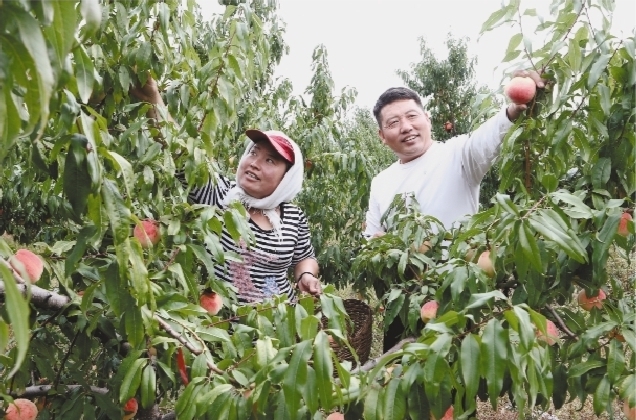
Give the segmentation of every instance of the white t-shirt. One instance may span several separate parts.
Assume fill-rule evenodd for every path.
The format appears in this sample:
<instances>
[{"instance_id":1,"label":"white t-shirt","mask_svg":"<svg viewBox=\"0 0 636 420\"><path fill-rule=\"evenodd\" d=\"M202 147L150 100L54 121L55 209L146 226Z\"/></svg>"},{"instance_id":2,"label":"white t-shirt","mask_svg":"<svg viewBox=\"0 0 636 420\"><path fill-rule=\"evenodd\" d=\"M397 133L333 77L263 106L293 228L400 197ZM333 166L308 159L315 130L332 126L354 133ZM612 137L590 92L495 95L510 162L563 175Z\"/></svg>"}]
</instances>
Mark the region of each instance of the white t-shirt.
<instances>
[{"instance_id":1,"label":"white t-shirt","mask_svg":"<svg viewBox=\"0 0 636 420\"><path fill-rule=\"evenodd\" d=\"M430 215L440 220L446 229L450 229L453 223L467 215L471 215L477 212L479 203L479 184L498 156L503 138L513 124L507 117L503 109L472 133L451 138L444 143L434 142L423 156L402 165L399 160L381 172L372 180L370 193L369 208L366 215L366 229L364 234L367 238L386 229L380 223L381 217L388 209L396 194L412 192L420 205L423 214Z\"/></svg>"}]
</instances>

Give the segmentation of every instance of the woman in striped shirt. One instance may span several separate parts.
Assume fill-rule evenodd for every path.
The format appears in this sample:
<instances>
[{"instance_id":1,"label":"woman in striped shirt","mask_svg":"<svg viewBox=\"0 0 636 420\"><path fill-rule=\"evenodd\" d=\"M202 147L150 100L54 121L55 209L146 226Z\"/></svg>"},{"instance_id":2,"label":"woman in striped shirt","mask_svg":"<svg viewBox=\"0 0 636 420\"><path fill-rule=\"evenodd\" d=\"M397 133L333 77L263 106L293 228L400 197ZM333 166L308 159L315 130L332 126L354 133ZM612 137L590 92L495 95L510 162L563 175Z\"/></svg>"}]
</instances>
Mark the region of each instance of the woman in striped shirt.
<instances>
[{"instance_id":1,"label":"woman in striped shirt","mask_svg":"<svg viewBox=\"0 0 636 420\"><path fill-rule=\"evenodd\" d=\"M251 139L239 163L235 182L221 175L201 188L193 188L188 197L195 203L213 205L223 209L233 200L238 200L246 207L250 216L249 224L255 236L255 243L248 247L244 241L236 242L225 229L220 240L224 250L235 252L243 257L241 263L230 261L215 266L215 277L232 283L237 289L239 301L243 303L257 302L276 295L286 294L291 300L295 301L295 291L288 279L288 272L292 267L299 290L316 295L321 292L320 281L316 278L318 270L306 217L301 209L289 202L301 191L303 176L303 159L299 148L288 136L278 131L247 130L246 135Z\"/></svg>"},{"instance_id":2,"label":"woman in striped shirt","mask_svg":"<svg viewBox=\"0 0 636 420\"><path fill-rule=\"evenodd\" d=\"M224 228L222 233L221 242L225 252L234 252L242 256L242 262L228 262L215 264L215 276L234 285L237 289L237 297L241 303L259 302L272 296L286 294L292 302L296 299L295 289L288 278L288 271L293 269L293 278L300 291L316 295L321 294L321 286L318 277L318 266L311 241L306 217L301 209L290 203L301 190L303 179L303 157L298 145L281 131L246 130L250 141L239 163L235 182L222 175L200 188L192 188L189 197L194 203L212 205L224 209L234 200L240 201L246 208L250 217L249 223L255 237L255 243L248 245L242 240L238 244ZM155 80L150 77L142 88L135 87L130 90L136 97L155 106L148 114L156 119L161 115L156 108L165 106Z\"/></svg>"}]
</instances>

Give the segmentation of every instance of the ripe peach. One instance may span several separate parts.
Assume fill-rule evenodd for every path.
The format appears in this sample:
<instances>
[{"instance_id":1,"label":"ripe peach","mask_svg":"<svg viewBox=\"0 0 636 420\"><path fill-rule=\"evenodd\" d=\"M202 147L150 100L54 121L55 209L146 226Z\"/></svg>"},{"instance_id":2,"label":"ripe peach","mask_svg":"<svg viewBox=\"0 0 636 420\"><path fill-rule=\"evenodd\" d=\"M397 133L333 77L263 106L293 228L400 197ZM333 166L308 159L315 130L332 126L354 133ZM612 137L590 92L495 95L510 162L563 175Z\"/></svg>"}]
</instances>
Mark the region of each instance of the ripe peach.
<instances>
[{"instance_id":1,"label":"ripe peach","mask_svg":"<svg viewBox=\"0 0 636 420\"><path fill-rule=\"evenodd\" d=\"M425 322L427 322L436 317L436 315L439 305L436 301L429 301L424 304L421 309L421 319Z\"/></svg>"},{"instance_id":2,"label":"ripe peach","mask_svg":"<svg viewBox=\"0 0 636 420\"><path fill-rule=\"evenodd\" d=\"M636 406L632 407L629 406L629 404L628 399L625 399L623 406L623 412L628 420L636 420Z\"/></svg>"},{"instance_id":3,"label":"ripe peach","mask_svg":"<svg viewBox=\"0 0 636 420\"><path fill-rule=\"evenodd\" d=\"M425 254L430 250L432 246L430 241L426 240L425 242L424 240L420 246L416 248L415 243L412 244L411 247L412 250L417 252L421 254Z\"/></svg>"},{"instance_id":4,"label":"ripe peach","mask_svg":"<svg viewBox=\"0 0 636 420\"><path fill-rule=\"evenodd\" d=\"M454 408L453 406L450 406L447 410L443 416L440 420L453 420ZM431 413L431 419L436 420L436 419Z\"/></svg>"},{"instance_id":5,"label":"ripe peach","mask_svg":"<svg viewBox=\"0 0 636 420\"><path fill-rule=\"evenodd\" d=\"M31 401L27 399L23 398L17 398L9 406L6 412L5 419L8 420L34 420L37 416L38 410L35 404Z\"/></svg>"},{"instance_id":6,"label":"ripe peach","mask_svg":"<svg viewBox=\"0 0 636 420\"><path fill-rule=\"evenodd\" d=\"M629 233L627 226L628 221L632 221L632 215L628 212L624 212L621 217L618 228L618 234L624 237L628 237Z\"/></svg>"},{"instance_id":7,"label":"ripe peach","mask_svg":"<svg viewBox=\"0 0 636 420\"><path fill-rule=\"evenodd\" d=\"M514 103L520 105L529 103L534 97L536 93L536 85L533 79L526 77L514 77L507 85L504 90L504 92L510 99Z\"/></svg>"},{"instance_id":8,"label":"ripe peach","mask_svg":"<svg viewBox=\"0 0 636 420\"><path fill-rule=\"evenodd\" d=\"M444 124L444 128L446 132L451 132L453 129L453 123L449 121L448 121Z\"/></svg>"},{"instance_id":9,"label":"ripe peach","mask_svg":"<svg viewBox=\"0 0 636 420\"><path fill-rule=\"evenodd\" d=\"M41 277L43 270L43 263L39 256L26 249L19 249L10 260L10 264L12 267L23 279L32 283L36 283Z\"/></svg>"},{"instance_id":10,"label":"ripe peach","mask_svg":"<svg viewBox=\"0 0 636 420\"><path fill-rule=\"evenodd\" d=\"M129 399L123 408L125 414L123 418L123 420L128 420L133 418L136 414L138 410L138 403L135 397Z\"/></svg>"},{"instance_id":11,"label":"ripe peach","mask_svg":"<svg viewBox=\"0 0 636 420\"><path fill-rule=\"evenodd\" d=\"M223 306L223 302L221 296L213 292L205 292L200 298L200 305L211 315L216 315L220 310Z\"/></svg>"},{"instance_id":12,"label":"ripe peach","mask_svg":"<svg viewBox=\"0 0 636 420\"><path fill-rule=\"evenodd\" d=\"M559 337L557 328L555 324L550 320L546 320L546 327L547 337L538 329L536 331L537 339L545 342L550 346L554 345L557 341Z\"/></svg>"},{"instance_id":13,"label":"ripe peach","mask_svg":"<svg viewBox=\"0 0 636 420\"><path fill-rule=\"evenodd\" d=\"M495 272L494 267L490 259L490 251L484 251L479 257L477 262L477 266L483 270L490 278L494 277Z\"/></svg>"},{"instance_id":14,"label":"ripe peach","mask_svg":"<svg viewBox=\"0 0 636 420\"><path fill-rule=\"evenodd\" d=\"M606 298L605 292L600 288L597 296L591 297L587 295L585 290L582 290L578 295L578 300L579 306L583 309L587 311L591 311L592 307L596 307L599 309L603 309L603 302Z\"/></svg>"},{"instance_id":15,"label":"ripe peach","mask_svg":"<svg viewBox=\"0 0 636 420\"><path fill-rule=\"evenodd\" d=\"M326 417L326 420L344 420L344 414L337 412L333 412Z\"/></svg>"},{"instance_id":16,"label":"ripe peach","mask_svg":"<svg viewBox=\"0 0 636 420\"><path fill-rule=\"evenodd\" d=\"M148 248L158 243L160 239L160 232L159 227L157 222L153 220L143 220L140 224L136 225L134 231L134 235L139 241L144 248Z\"/></svg>"}]
</instances>

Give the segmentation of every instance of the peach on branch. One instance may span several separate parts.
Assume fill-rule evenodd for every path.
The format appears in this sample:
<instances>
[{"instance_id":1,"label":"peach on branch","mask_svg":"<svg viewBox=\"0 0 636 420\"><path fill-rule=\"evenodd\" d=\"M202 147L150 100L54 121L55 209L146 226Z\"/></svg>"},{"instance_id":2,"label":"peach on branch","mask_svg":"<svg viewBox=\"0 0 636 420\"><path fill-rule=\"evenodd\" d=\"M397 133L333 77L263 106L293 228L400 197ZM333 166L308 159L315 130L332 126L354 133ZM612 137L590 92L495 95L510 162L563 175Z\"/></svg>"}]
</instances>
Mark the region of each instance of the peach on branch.
<instances>
[{"instance_id":1,"label":"peach on branch","mask_svg":"<svg viewBox=\"0 0 636 420\"><path fill-rule=\"evenodd\" d=\"M494 277L495 273L494 267L490 259L490 251L484 251L479 257L477 262L477 266L483 270L490 278Z\"/></svg>"},{"instance_id":2,"label":"peach on branch","mask_svg":"<svg viewBox=\"0 0 636 420\"><path fill-rule=\"evenodd\" d=\"M623 412L627 419L630 420L636 420L636 405L631 407L629 405L628 399L627 397L624 401L623 408Z\"/></svg>"},{"instance_id":3,"label":"peach on branch","mask_svg":"<svg viewBox=\"0 0 636 420\"><path fill-rule=\"evenodd\" d=\"M43 263L39 256L38 256L29 250L25 249L20 249L10 258L10 265L23 279L32 283L36 283L40 278L43 272Z\"/></svg>"},{"instance_id":4,"label":"peach on branch","mask_svg":"<svg viewBox=\"0 0 636 420\"><path fill-rule=\"evenodd\" d=\"M123 408L123 410L125 414L123 418L123 420L129 420L133 418L136 414L138 410L138 403L135 397L129 399L126 403Z\"/></svg>"},{"instance_id":5,"label":"peach on branch","mask_svg":"<svg viewBox=\"0 0 636 420\"><path fill-rule=\"evenodd\" d=\"M155 245L159 242L160 238L160 231L159 226L157 222L153 220L144 220L135 226L134 233L134 237L141 243L142 247L147 248L151 247Z\"/></svg>"},{"instance_id":6,"label":"peach on branch","mask_svg":"<svg viewBox=\"0 0 636 420\"><path fill-rule=\"evenodd\" d=\"M344 420L344 414L343 414L339 412L333 412L326 417L326 420Z\"/></svg>"},{"instance_id":7,"label":"peach on branch","mask_svg":"<svg viewBox=\"0 0 636 420\"><path fill-rule=\"evenodd\" d=\"M450 406L447 410L443 416L440 420L453 420L454 408L453 406ZM436 418L431 414L430 418L431 417L434 420L436 420Z\"/></svg>"},{"instance_id":8,"label":"peach on branch","mask_svg":"<svg viewBox=\"0 0 636 420\"><path fill-rule=\"evenodd\" d=\"M592 307L595 307L599 309L603 309L603 302L606 298L605 292L600 288L597 296L588 296L586 291L582 290L578 295L578 303L581 308L587 311L591 311Z\"/></svg>"},{"instance_id":9,"label":"peach on branch","mask_svg":"<svg viewBox=\"0 0 636 420\"><path fill-rule=\"evenodd\" d=\"M527 104L533 99L536 93L536 84L532 78L526 77L515 77L505 86L504 92L510 99L514 103L520 105Z\"/></svg>"},{"instance_id":10,"label":"peach on branch","mask_svg":"<svg viewBox=\"0 0 636 420\"><path fill-rule=\"evenodd\" d=\"M432 245L430 241L426 240L422 242L422 244L418 246L420 247L416 247L415 243L412 244L411 247L412 250L417 252L421 254L426 254L432 247Z\"/></svg>"},{"instance_id":11,"label":"peach on branch","mask_svg":"<svg viewBox=\"0 0 636 420\"><path fill-rule=\"evenodd\" d=\"M27 399L23 398L17 398L9 406L6 412L5 417L6 420L34 420L37 416L38 410L35 404L31 401Z\"/></svg>"},{"instance_id":12,"label":"peach on branch","mask_svg":"<svg viewBox=\"0 0 636 420\"><path fill-rule=\"evenodd\" d=\"M545 342L550 346L554 345L557 341L559 337L557 328L555 324L550 320L546 320L546 331L547 335L544 335L542 331L538 329L536 331L537 339Z\"/></svg>"},{"instance_id":13,"label":"peach on branch","mask_svg":"<svg viewBox=\"0 0 636 420\"><path fill-rule=\"evenodd\" d=\"M221 296L213 292L204 292L200 298L200 304L209 314L213 316L217 314L223 306L223 302Z\"/></svg>"},{"instance_id":14,"label":"peach on branch","mask_svg":"<svg viewBox=\"0 0 636 420\"><path fill-rule=\"evenodd\" d=\"M421 309L421 319L425 322L427 322L436 317L436 315L439 305L436 301L429 301L424 304Z\"/></svg>"},{"instance_id":15,"label":"peach on branch","mask_svg":"<svg viewBox=\"0 0 636 420\"><path fill-rule=\"evenodd\" d=\"M633 219L631 214L628 212L624 212L621 217L618 228L618 234L626 238L629 234L628 227L627 228L628 221L630 221Z\"/></svg>"}]
</instances>

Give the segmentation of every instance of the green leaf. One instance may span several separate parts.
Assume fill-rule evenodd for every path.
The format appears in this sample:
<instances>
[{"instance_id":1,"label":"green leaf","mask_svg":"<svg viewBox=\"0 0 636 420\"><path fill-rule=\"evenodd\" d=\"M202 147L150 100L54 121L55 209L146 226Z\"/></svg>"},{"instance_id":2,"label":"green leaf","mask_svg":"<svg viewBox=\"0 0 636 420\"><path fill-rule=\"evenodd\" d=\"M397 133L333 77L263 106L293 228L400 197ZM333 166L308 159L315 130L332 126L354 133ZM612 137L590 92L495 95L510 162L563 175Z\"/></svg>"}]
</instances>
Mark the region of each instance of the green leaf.
<instances>
[{"instance_id":1,"label":"green leaf","mask_svg":"<svg viewBox=\"0 0 636 420\"><path fill-rule=\"evenodd\" d=\"M503 386L503 380L506 368L508 333L503 328L499 320L493 318L488 323L483 331L480 349L481 353L481 374L487 381L488 394L492 396L491 403L494 410L497 410L497 397L500 393Z\"/></svg>"},{"instance_id":2,"label":"green leaf","mask_svg":"<svg viewBox=\"0 0 636 420\"><path fill-rule=\"evenodd\" d=\"M13 365L7 376L9 379L16 373L24 361L29 348L30 332L29 324L30 320L29 315L30 311L28 303L21 294L18 288L15 280L9 268L4 264L0 264L0 274L4 284L5 306L12 329L13 337L15 341L17 348L15 360L11 361Z\"/></svg>"},{"instance_id":3,"label":"green leaf","mask_svg":"<svg viewBox=\"0 0 636 420\"><path fill-rule=\"evenodd\" d=\"M607 377L608 376L604 376L599 383L593 395L593 408L596 415L600 415L602 413L607 410L610 400L610 396L611 390L610 383Z\"/></svg>"},{"instance_id":4,"label":"green leaf","mask_svg":"<svg viewBox=\"0 0 636 420\"><path fill-rule=\"evenodd\" d=\"M133 197L135 178L134 171L132 165L123 157L117 153L113 151L105 151L104 157L110 158L115 167L118 171L124 181L124 185L126 192L127 197Z\"/></svg>"},{"instance_id":5,"label":"green leaf","mask_svg":"<svg viewBox=\"0 0 636 420\"><path fill-rule=\"evenodd\" d=\"M126 309L124 315L125 327L128 341L130 342L133 347L135 347L142 344L144 336L144 326L141 312L138 307L130 307Z\"/></svg>"},{"instance_id":6,"label":"green leaf","mask_svg":"<svg viewBox=\"0 0 636 420\"><path fill-rule=\"evenodd\" d=\"M541 259L541 255L535 238L532 231L530 230L530 226L524 221L519 226L518 231L518 247L521 247L522 253L527 261L529 261L534 269L538 272L542 272L543 268Z\"/></svg>"},{"instance_id":7,"label":"green leaf","mask_svg":"<svg viewBox=\"0 0 636 420\"><path fill-rule=\"evenodd\" d=\"M582 51L578 41L579 40L571 39L569 41L567 58L569 62L571 68L574 73L578 72L581 66L582 60Z\"/></svg>"},{"instance_id":8,"label":"green leaf","mask_svg":"<svg viewBox=\"0 0 636 420\"><path fill-rule=\"evenodd\" d=\"M400 380L396 378L392 378L386 387L383 397L383 414L382 419L387 420L402 420L406 418L406 397Z\"/></svg>"},{"instance_id":9,"label":"green leaf","mask_svg":"<svg viewBox=\"0 0 636 420\"><path fill-rule=\"evenodd\" d=\"M156 373L154 367L149 363L143 368L140 386L141 392L141 406L144 408L149 408L154 404L156 396Z\"/></svg>"},{"instance_id":10,"label":"green leaf","mask_svg":"<svg viewBox=\"0 0 636 420\"><path fill-rule=\"evenodd\" d=\"M610 177L611 173L611 160L608 158L599 158L598 160L592 169L592 184L595 189L601 189L605 188Z\"/></svg>"},{"instance_id":11,"label":"green leaf","mask_svg":"<svg viewBox=\"0 0 636 420\"><path fill-rule=\"evenodd\" d=\"M626 363L622 345L617 339L613 338L609 344L609 348L607 364L607 377L609 381L610 385L617 383L626 367Z\"/></svg>"},{"instance_id":12,"label":"green leaf","mask_svg":"<svg viewBox=\"0 0 636 420\"><path fill-rule=\"evenodd\" d=\"M80 45L74 49L73 53L75 64L75 73L79 95L83 103L88 103L92 93L95 80L94 75L94 66L92 61L85 52L84 48Z\"/></svg>"},{"instance_id":13,"label":"green leaf","mask_svg":"<svg viewBox=\"0 0 636 420\"><path fill-rule=\"evenodd\" d=\"M119 398L120 404L123 404L135 395L141 383L142 371L144 365L148 363L147 359L140 358L134 361L130 368L126 372L121 384Z\"/></svg>"},{"instance_id":14,"label":"green leaf","mask_svg":"<svg viewBox=\"0 0 636 420\"><path fill-rule=\"evenodd\" d=\"M307 377L307 363L312 354L312 341L307 340L299 343L295 346L292 355L289 365L286 370L282 385L283 393L285 397L285 401L288 410L292 418L296 418L298 412L301 406L301 398L300 387L306 383Z\"/></svg>"},{"instance_id":15,"label":"green leaf","mask_svg":"<svg viewBox=\"0 0 636 420\"><path fill-rule=\"evenodd\" d=\"M382 399L380 393L382 388L377 384L374 380L370 385L366 396L364 402L364 419L369 420L381 420L382 403Z\"/></svg>"},{"instance_id":16,"label":"green leaf","mask_svg":"<svg viewBox=\"0 0 636 420\"><path fill-rule=\"evenodd\" d=\"M17 8L9 7L3 7L4 17L9 21L11 21L18 27L20 44L25 46L35 64L34 73L29 75L32 79L36 79L37 85L39 92L39 105L38 112L31 112L30 120L33 127L37 120L47 121L49 114L49 101L54 83L53 70L50 63L46 43L37 20L25 11ZM41 123L37 138L43 131L45 125ZM32 104L28 104L30 108Z\"/></svg>"},{"instance_id":17,"label":"green leaf","mask_svg":"<svg viewBox=\"0 0 636 420\"><path fill-rule=\"evenodd\" d=\"M113 181L104 178L102 189L101 188L102 197L114 236L115 244L122 243L130 236L130 225L131 221L129 208L126 205L116 185Z\"/></svg>"},{"instance_id":18,"label":"green leaf","mask_svg":"<svg viewBox=\"0 0 636 420\"><path fill-rule=\"evenodd\" d=\"M473 334L468 334L462 342L460 352L461 370L466 390L466 399L473 399L477 392L479 386L480 374L480 345L478 337Z\"/></svg>"},{"instance_id":19,"label":"green leaf","mask_svg":"<svg viewBox=\"0 0 636 420\"><path fill-rule=\"evenodd\" d=\"M75 41L76 19L75 2L69 1L58 1L50 3L54 10L53 20L50 26L45 26L43 31L47 39L53 47L55 53L55 57L57 61L54 66L58 68L61 68Z\"/></svg>"},{"instance_id":20,"label":"green leaf","mask_svg":"<svg viewBox=\"0 0 636 420\"><path fill-rule=\"evenodd\" d=\"M481 293L475 293L470 296L469 303L465 309L482 308L480 307L486 306L491 299L501 299L505 300L506 296L501 292L497 290L491 292Z\"/></svg>"},{"instance_id":21,"label":"green leaf","mask_svg":"<svg viewBox=\"0 0 636 420\"><path fill-rule=\"evenodd\" d=\"M568 372L568 378L576 378L581 376L590 370L598 368L605 366L605 362L601 360L596 359L593 359L582 362L583 363L578 363L571 367Z\"/></svg>"},{"instance_id":22,"label":"green leaf","mask_svg":"<svg viewBox=\"0 0 636 420\"><path fill-rule=\"evenodd\" d=\"M600 57L596 57L592 66L589 73L587 81L587 88L591 90L600 78L602 74L606 69L610 59L613 53L611 51L600 55Z\"/></svg>"},{"instance_id":23,"label":"green leaf","mask_svg":"<svg viewBox=\"0 0 636 420\"><path fill-rule=\"evenodd\" d=\"M332 392L333 364L331 356L332 351L329 346L328 335L323 331L319 331L315 338L313 347L314 355L313 359L314 363L314 367L316 374L316 386L319 399L323 407L329 407L332 400Z\"/></svg>"},{"instance_id":24,"label":"green leaf","mask_svg":"<svg viewBox=\"0 0 636 420\"><path fill-rule=\"evenodd\" d=\"M87 154L87 140L85 136L79 134L75 134L71 137L70 146L65 161L63 179L63 190L71 205L76 221L81 221L81 216L85 213L88 196L91 192L91 178L89 172L86 158Z\"/></svg>"}]
</instances>

